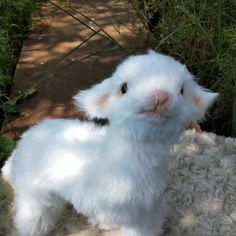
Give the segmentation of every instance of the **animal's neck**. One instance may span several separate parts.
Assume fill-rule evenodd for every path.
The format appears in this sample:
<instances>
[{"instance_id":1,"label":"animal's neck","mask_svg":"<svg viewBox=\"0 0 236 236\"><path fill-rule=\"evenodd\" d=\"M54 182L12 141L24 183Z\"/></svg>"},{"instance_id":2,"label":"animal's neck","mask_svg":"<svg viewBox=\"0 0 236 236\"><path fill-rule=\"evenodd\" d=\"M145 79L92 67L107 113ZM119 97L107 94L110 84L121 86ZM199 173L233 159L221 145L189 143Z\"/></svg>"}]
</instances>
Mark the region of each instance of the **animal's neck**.
<instances>
[{"instance_id":1,"label":"animal's neck","mask_svg":"<svg viewBox=\"0 0 236 236\"><path fill-rule=\"evenodd\" d=\"M166 156L169 150L171 144L170 143L166 143L166 141L162 141L158 139L146 138L146 136L142 137L143 136L136 135L136 133L131 133L127 130L125 130L122 128L117 129L116 127L109 127L109 128L107 140L108 143L105 144L109 150L108 151L113 154L119 156L129 156L129 158L140 158L144 157L145 159L150 158L157 158L161 157Z\"/></svg>"},{"instance_id":2,"label":"animal's neck","mask_svg":"<svg viewBox=\"0 0 236 236\"><path fill-rule=\"evenodd\" d=\"M149 125L151 126L145 125L145 128L141 125L139 126L135 124L126 124L128 125L120 126L110 125L108 129L108 133L109 139L113 140L114 139L119 139L124 141L130 143L130 145L140 145L144 147L145 146L161 146L167 148L167 149L177 141L178 137L181 133L182 127L176 125L174 129L170 126L166 125Z\"/></svg>"}]
</instances>

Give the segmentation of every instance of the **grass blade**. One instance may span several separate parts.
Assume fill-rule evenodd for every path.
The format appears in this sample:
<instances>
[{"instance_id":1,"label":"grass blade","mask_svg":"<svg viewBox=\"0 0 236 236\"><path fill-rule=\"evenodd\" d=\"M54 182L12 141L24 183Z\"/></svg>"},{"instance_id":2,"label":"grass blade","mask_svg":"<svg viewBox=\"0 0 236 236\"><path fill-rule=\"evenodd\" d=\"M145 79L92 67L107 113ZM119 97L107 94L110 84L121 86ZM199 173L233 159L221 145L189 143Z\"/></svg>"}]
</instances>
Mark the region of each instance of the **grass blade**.
<instances>
[{"instance_id":1,"label":"grass blade","mask_svg":"<svg viewBox=\"0 0 236 236\"><path fill-rule=\"evenodd\" d=\"M77 11L69 6L68 6L69 8L77 13L83 17L91 22L98 27L99 30L105 34L103 34L99 33L100 36L107 39L118 46L122 49L128 54L130 54L131 53L116 40L111 36L100 26L92 19L88 17L84 14L80 12ZM50 3L62 11L76 20L89 29L94 32L97 32L94 29L87 24L85 23L77 17L72 14L68 11L61 7L55 3L49 0Z\"/></svg>"},{"instance_id":2,"label":"grass blade","mask_svg":"<svg viewBox=\"0 0 236 236\"><path fill-rule=\"evenodd\" d=\"M64 60L87 42L96 35L99 34L100 30L99 30L97 31L96 31L88 37L82 42L65 54L57 61L56 62L43 76L40 80L35 83L32 87L36 87L43 81L49 77L56 72L59 67Z\"/></svg>"}]
</instances>

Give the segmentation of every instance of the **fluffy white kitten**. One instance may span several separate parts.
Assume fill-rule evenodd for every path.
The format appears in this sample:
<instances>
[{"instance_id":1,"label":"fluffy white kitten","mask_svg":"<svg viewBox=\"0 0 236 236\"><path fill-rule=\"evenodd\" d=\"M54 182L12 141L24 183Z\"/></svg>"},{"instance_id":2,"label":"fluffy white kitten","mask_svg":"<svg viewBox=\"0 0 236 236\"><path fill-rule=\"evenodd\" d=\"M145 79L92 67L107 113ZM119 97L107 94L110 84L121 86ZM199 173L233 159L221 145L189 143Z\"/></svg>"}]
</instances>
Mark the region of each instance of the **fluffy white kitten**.
<instances>
[{"instance_id":1,"label":"fluffy white kitten","mask_svg":"<svg viewBox=\"0 0 236 236\"><path fill-rule=\"evenodd\" d=\"M74 98L77 105L87 113L88 117L109 118L110 125L101 127L92 123L66 119L46 120L28 130L19 142L13 154L2 169L5 179L11 180L16 190L14 223L22 236L38 236L45 235L54 225L66 202L70 202L76 210L98 224L120 227L122 236L155 236L161 233L167 207L163 196L166 185L166 178L168 154L169 147L175 142L184 128L191 122L203 118L205 112L215 99L217 95L197 85L192 76L185 66L171 57L159 54L149 50L148 54L130 57L120 64L112 76L99 84L77 94Z\"/></svg>"}]
</instances>

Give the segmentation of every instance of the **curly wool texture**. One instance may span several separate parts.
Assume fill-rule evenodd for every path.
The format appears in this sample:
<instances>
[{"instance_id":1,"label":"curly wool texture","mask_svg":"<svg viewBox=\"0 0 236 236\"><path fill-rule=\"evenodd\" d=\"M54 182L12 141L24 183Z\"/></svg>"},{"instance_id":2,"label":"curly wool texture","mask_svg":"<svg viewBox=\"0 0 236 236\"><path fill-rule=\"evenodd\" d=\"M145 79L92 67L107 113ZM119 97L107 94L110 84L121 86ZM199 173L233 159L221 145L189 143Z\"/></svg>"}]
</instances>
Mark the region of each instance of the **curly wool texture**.
<instances>
[{"instance_id":1,"label":"curly wool texture","mask_svg":"<svg viewBox=\"0 0 236 236\"><path fill-rule=\"evenodd\" d=\"M198 133L194 130L188 130L182 136L179 142L173 147L171 151L173 158L169 165L169 173L170 177L167 192L167 196L170 207L170 221L167 226L169 233L165 235L186 236L221 236L225 235L230 236L236 235L236 139L217 136L212 133Z\"/></svg>"},{"instance_id":2,"label":"curly wool texture","mask_svg":"<svg viewBox=\"0 0 236 236\"><path fill-rule=\"evenodd\" d=\"M217 136L211 133L198 133L194 130L187 130L182 136L177 144L172 148L171 153L172 157L169 166L169 181L166 193L170 208L169 216L165 226L165 231L164 236L236 236L236 139ZM104 232L87 224L85 219L77 214L71 208L67 208L55 228L48 236L119 236L119 231L110 231ZM5 236L17 236L15 230ZM9 229L9 225L5 226Z\"/></svg>"}]
</instances>

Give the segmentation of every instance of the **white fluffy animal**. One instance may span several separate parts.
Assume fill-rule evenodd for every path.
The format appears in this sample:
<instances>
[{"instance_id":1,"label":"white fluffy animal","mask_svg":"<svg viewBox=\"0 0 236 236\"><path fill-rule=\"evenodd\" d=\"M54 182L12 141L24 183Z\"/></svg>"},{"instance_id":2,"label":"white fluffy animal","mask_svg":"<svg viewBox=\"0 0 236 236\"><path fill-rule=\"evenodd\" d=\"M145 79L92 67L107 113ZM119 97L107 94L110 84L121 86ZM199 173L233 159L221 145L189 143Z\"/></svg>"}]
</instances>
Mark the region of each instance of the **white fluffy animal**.
<instances>
[{"instance_id":1,"label":"white fluffy animal","mask_svg":"<svg viewBox=\"0 0 236 236\"><path fill-rule=\"evenodd\" d=\"M88 117L109 118L109 125L102 127L89 122L62 119L46 120L28 130L19 142L14 152L3 168L3 174L6 179L11 180L16 190L14 223L22 236L38 236L45 235L54 225L66 202L70 202L78 212L86 216L92 221L102 226L120 227L122 236L155 236L161 233L167 209L164 196L168 158L168 151L171 145L175 143L181 132L190 122L203 118L207 108L212 104L217 95L200 87L185 66L171 57L159 54L149 50L148 54L130 57L120 64L112 76L99 84L77 94L74 98L77 105L87 113Z\"/></svg>"}]
</instances>

